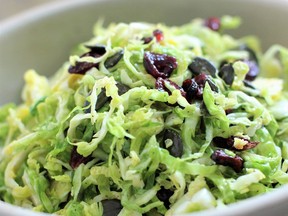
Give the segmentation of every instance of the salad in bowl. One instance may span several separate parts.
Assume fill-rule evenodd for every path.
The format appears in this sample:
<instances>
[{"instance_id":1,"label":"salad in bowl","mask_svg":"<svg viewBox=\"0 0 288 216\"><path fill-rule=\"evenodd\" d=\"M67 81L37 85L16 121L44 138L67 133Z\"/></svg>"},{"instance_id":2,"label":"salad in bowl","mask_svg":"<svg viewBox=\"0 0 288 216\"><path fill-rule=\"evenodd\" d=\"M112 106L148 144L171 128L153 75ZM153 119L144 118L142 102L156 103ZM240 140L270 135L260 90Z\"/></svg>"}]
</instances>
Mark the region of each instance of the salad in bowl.
<instances>
[{"instance_id":1,"label":"salad in bowl","mask_svg":"<svg viewBox=\"0 0 288 216\"><path fill-rule=\"evenodd\" d=\"M0 198L5 202L42 212L61 215L176 215L221 207L277 189L288 182L288 114L282 111L288 108L286 80L288 67L288 50L280 45L274 45L263 53L258 38L250 36L237 39L226 33L227 29L237 28L241 23L240 17L223 16L219 18L195 19L181 26L171 26L141 22L133 23L113 23L104 28L100 20L95 26L93 39L77 45L71 55L55 75L49 78L40 75L34 70L28 70L24 77L25 83L20 104L9 103L0 107L0 189Z\"/></svg>"}]
</instances>

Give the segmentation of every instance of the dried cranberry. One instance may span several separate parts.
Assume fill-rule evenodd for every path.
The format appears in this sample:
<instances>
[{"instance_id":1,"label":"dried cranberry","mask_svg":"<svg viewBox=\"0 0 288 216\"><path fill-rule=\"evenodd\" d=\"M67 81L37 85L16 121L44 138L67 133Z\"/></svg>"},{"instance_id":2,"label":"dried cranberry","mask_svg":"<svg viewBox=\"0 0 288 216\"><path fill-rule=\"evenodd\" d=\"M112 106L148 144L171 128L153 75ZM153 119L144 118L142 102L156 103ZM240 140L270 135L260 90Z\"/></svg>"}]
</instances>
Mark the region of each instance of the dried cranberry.
<instances>
[{"instance_id":1,"label":"dried cranberry","mask_svg":"<svg viewBox=\"0 0 288 216\"><path fill-rule=\"evenodd\" d=\"M219 137L214 137L213 140L214 145L221 148L229 149L233 148L234 142L234 138L232 137L227 138Z\"/></svg>"},{"instance_id":2,"label":"dried cranberry","mask_svg":"<svg viewBox=\"0 0 288 216\"><path fill-rule=\"evenodd\" d=\"M84 62L75 62L77 63L73 66L70 66L68 70L69 73L76 74L84 74L89 70L94 67L98 68L99 64L98 63ZM81 57L90 56L96 58L97 58L105 54L106 51L105 46L87 46L89 45L85 46L90 49L90 51L81 55Z\"/></svg>"},{"instance_id":3,"label":"dried cranberry","mask_svg":"<svg viewBox=\"0 0 288 216\"><path fill-rule=\"evenodd\" d=\"M201 73L201 74L191 79L188 79L183 82L182 86L186 93L186 98L189 103L191 103L193 99L202 99L203 95L203 90L206 82L208 82L212 90L216 92L218 91L218 88L210 78L209 75L207 75L203 73Z\"/></svg>"},{"instance_id":4,"label":"dried cranberry","mask_svg":"<svg viewBox=\"0 0 288 216\"><path fill-rule=\"evenodd\" d=\"M184 81L182 85L183 88L186 92L186 98L189 103L191 103L193 99L194 99L200 96L199 87L195 80L193 79L188 79Z\"/></svg>"},{"instance_id":5,"label":"dried cranberry","mask_svg":"<svg viewBox=\"0 0 288 216\"><path fill-rule=\"evenodd\" d=\"M193 84L191 83L196 81L193 79L187 79L183 81L182 86L183 89L185 89L183 90L187 92L190 87L190 86Z\"/></svg>"},{"instance_id":6,"label":"dried cranberry","mask_svg":"<svg viewBox=\"0 0 288 216\"><path fill-rule=\"evenodd\" d=\"M180 90L182 96L185 97L186 97L186 93L182 88L172 81L168 79L163 79L162 77L158 77L156 80L155 84L155 88L160 91L165 91L169 93L170 94L171 94L170 90L165 86L165 83L169 84L169 85L174 87L176 89Z\"/></svg>"},{"instance_id":7,"label":"dried cranberry","mask_svg":"<svg viewBox=\"0 0 288 216\"><path fill-rule=\"evenodd\" d=\"M207 18L204 23L204 25L208 27L209 28L214 31L218 31L221 27L221 22L219 18L215 17L209 17L211 18Z\"/></svg>"},{"instance_id":8,"label":"dried cranberry","mask_svg":"<svg viewBox=\"0 0 288 216\"><path fill-rule=\"evenodd\" d=\"M164 38L163 32L161 30L157 29L153 31L153 36L155 37L157 42L161 42Z\"/></svg>"},{"instance_id":9,"label":"dried cranberry","mask_svg":"<svg viewBox=\"0 0 288 216\"><path fill-rule=\"evenodd\" d=\"M221 77L227 85L232 85L232 84L234 80L235 74L234 69L232 65L233 64L227 63L229 64L224 64L220 69L219 74L218 72L219 77Z\"/></svg>"},{"instance_id":10,"label":"dried cranberry","mask_svg":"<svg viewBox=\"0 0 288 216\"><path fill-rule=\"evenodd\" d=\"M244 145L243 148L244 149L236 149L235 147L235 150L239 150L238 151L251 149L257 146L259 143L258 141L253 141L243 138L237 137L247 142L248 143Z\"/></svg>"},{"instance_id":11,"label":"dried cranberry","mask_svg":"<svg viewBox=\"0 0 288 216\"><path fill-rule=\"evenodd\" d=\"M259 73L259 69L258 65L255 61L251 60L244 60L244 62L248 65L249 69L249 70L246 75L245 78L245 80L251 81L255 80Z\"/></svg>"},{"instance_id":12,"label":"dried cranberry","mask_svg":"<svg viewBox=\"0 0 288 216\"><path fill-rule=\"evenodd\" d=\"M157 42L160 42L164 40L164 36L162 31L158 29L157 29L153 31L153 38L152 36L142 38L142 39L144 43L145 44L146 44L150 43L153 39L154 36L155 37Z\"/></svg>"},{"instance_id":13,"label":"dried cranberry","mask_svg":"<svg viewBox=\"0 0 288 216\"><path fill-rule=\"evenodd\" d=\"M216 69L212 63L206 59L202 57L195 57L192 62L189 64L188 68L192 73L195 76L200 75L198 74L204 73L213 77L215 77L216 71Z\"/></svg>"},{"instance_id":14,"label":"dried cranberry","mask_svg":"<svg viewBox=\"0 0 288 216\"><path fill-rule=\"evenodd\" d=\"M210 78L209 75L207 75L203 73L195 77L194 78L195 82L197 83L199 87L198 95L201 99L202 98L203 92L204 86L205 88L205 84L207 81L212 91L218 92L218 88Z\"/></svg>"},{"instance_id":15,"label":"dried cranberry","mask_svg":"<svg viewBox=\"0 0 288 216\"><path fill-rule=\"evenodd\" d=\"M149 52L145 52L144 54L144 58L143 63L145 68L147 72L153 76L154 78L163 77L161 78L166 78L170 77L171 73L177 68L177 61L175 57L166 55L167 54L160 54Z\"/></svg>"},{"instance_id":16,"label":"dried cranberry","mask_svg":"<svg viewBox=\"0 0 288 216\"><path fill-rule=\"evenodd\" d=\"M171 196L172 196L174 192L168 189L165 189L162 185L159 191L158 190L156 195L159 200L163 202L165 207L168 209L170 204L170 201L169 200Z\"/></svg>"},{"instance_id":17,"label":"dried cranberry","mask_svg":"<svg viewBox=\"0 0 288 216\"><path fill-rule=\"evenodd\" d=\"M219 137L214 137L213 140L214 145L221 148L230 149L228 150L242 151L254 148L255 147L260 143L256 141L251 141L245 138L236 136L232 136L227 138ZM234 143L235 138L236 138L240 139L246 142L242 149L235 148Z\"/></svg>"},{"instance_id":18,"label":"dried cranberry","mask_svg":"<svg viewBox=\"0 0 288 216\"><path fill-rule=\"evenodd\" d=\"M199 86L204 87L205 84L208 79L208 75L207 75L203 73L200 74L195 77L194 78L195 81Z\"/></svg>"},{"instance_id":19,"label":"dried cranberry","mask_svg":"<svg viewBox=\"0 0 288 216\"><path fill-rule=\"evenodd\" d=\"M68 70L69 73L74 74L84 74L90 69L94 67L97 67L97 64L88 62L76 62L75 66L70 66Z\"/></svg>"},{"instance_id":20,"label":"dried cranberry","mask_svg":"<svg viewBox=\"0 0 288 216\"><path fill-rule=\"evenodd\" d=\"M226 166L228 166L235 170L234 171L238 173L242 171L243 167L244 160L243 162L243 160L240 156L236 155L233 157L229 155L227 155L223 150L217 149L219 150L215 150L211 156L211 158L216 164Z\"/></svg>"},{"instance_id":21,"label":"dried cranberry","mask_svg":"<svg viewBox=\"0 0 288 216\"><path fill-rule=\"evenodd\" d=\"M162 77L158 77L160 78L157 78L155 84L155 88L160 91L167 91L168 90L165 86L165 81ZM169 92L170 94L170 91Z\"/></svg>"},{"instance_id":22,"label":"dried cranberry","mask_svg":"<svg viewBox=\"0 0 288 216\"><path fill-rule=\"evenodd\" d=\"M231 113L233 113L233 109L226 109L225 112L226 116L227 115Z\"/></svg>"},{"instance_id":23,"label":"dried cranberry","mask_svg":"<svg viewBox=\"0 0 288 216\"><path fill-rule=\"evenodd\" d=\"M84 164L90 161L91 160L91 156L85 157L81 155L77 152L77 148L78 147L74 146L71 153L70 161L69 163L72 168L75 169L81 164L84 163Z\"/></svg>"}]
</instances>

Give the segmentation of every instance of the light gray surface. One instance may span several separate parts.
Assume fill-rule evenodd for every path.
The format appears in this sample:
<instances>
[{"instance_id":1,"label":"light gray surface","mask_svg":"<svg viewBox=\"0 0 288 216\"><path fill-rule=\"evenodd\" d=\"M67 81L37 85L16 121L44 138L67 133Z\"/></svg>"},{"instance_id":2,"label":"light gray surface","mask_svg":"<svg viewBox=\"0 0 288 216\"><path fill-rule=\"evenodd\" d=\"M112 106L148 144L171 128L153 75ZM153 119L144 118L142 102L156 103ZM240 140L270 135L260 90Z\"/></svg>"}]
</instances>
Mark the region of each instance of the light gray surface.
<instances>
[{"instance_id":1,"label":"light gray surface","mask_svg":"<svg viewBox=\"0 0 288 216\"><path fill-rule=\"evenodd\" d=\"M288 3L284 1L247 0L243 1L223 0L179 0L175 1L155 0L129 0L117 1L103 0L93 1L85 0L73 1L69 0L57 5L47 6L36 11L27 13L0 25L0 76L0 104L10 101L16 101L19 97L23 82L22 81L23 72L29 68L34 68L42 74L51 75L60 67L61 63L67 60L70 51L75 44L91 37L91 29L95 21L100 17L104 17L106 22L115 21L140 21L163 22L170 24L179 24L187 22L195 17L217 16L224 14L238 15L243 17L243 24L240 30L232 32L238 36L250 33L258 35L264 43L266 47L276 42L288 46L288 31L285 27L288 14ZM273 193L251 199L233 205L227 209L212 212L200 213L200 215L253 215L257 216L264 215L287 215L288 190L286 186ZM23 215L27 216L33 214L22 212L13 214L14 208L0 202L0 215Z\"/></svg>"},{"instance_id":2,"label":"light gray surface","mask_svg":"<svg viewBox=\"0 0 288 216\"><path fill-rule=\"evenodd\" d=\"M0 11L0 20L4 20L5 19L23 12L27 10L35 7L40 6L44 4L53 2L57 1L61 1L59 0L0 0L0 6L1 4Z\"/></svg>"}]
</instances>

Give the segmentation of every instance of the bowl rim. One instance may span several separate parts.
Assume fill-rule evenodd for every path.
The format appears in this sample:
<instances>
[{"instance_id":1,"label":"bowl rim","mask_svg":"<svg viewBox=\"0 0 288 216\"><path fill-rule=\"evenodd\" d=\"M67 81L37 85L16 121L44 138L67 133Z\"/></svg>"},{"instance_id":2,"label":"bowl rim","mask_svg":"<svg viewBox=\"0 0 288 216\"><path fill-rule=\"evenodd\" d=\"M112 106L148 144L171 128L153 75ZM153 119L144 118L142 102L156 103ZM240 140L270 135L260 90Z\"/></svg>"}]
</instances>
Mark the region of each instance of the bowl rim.
<instances>
[{"instance_id":1,"label":"bowl rim","mask_svg":"<svg viewBox=\"0 0 288 216\"><path fill-rule=\"evenodd\" d=\"M37 22L42 19L50 16L55 13L56 14L65 11L69 10L76 7L84 5L88 3L98 3L103 2L101 3L113 2L117 1L120 2L126 0L58 0L51 2L46 2L42 4L35 6L20 12L11 16L9 16L0 21L0 36L19 27L28 23L32 23ZM254 2L261 2L262 5L266 4L272 7L277 7L282 8L288 5L288 0L272 0L274 1L268 0L241 0L241 2L249 3ZM222 0L228 2L235 1L239 1L237 0ZM139 1L143 1L141 0L133 0L134 2ZM211 1L209 0L200 0L203 1ZM35 20L35 16L39 18ZM277 4L274 3L277 2ZM21 20L21 22L18 21Z\"/></svg>"},{"instance_id":2,"label":"bowl rim","mask_svg":"<svg viewBox=\"0 0 288 216\"><path fill-rule=\"evenodd\" d=\"M58 0L56 1L43 3L22 11L17 14L12 15L7 17L0 21L0 37L3 35L8 33L22 26L27 24L36 23L40 20L44 19L51 16L52 14L56 14L60 13L64 11L68 11L73 8L91 3L109 2L122 1L120 0ZM37 19L34 18L37 17ZM21 20L21 22L18 21ZM138 0L133 0L136 1Z\"/></svg>"},{"instance_id":3,"label":"bowl rim","mask_svg":"<svg viewBox=\"0 0 288 216\"><path fill-rule=\"evenodd\" d=\"M93 3L94 4L102 2L103 3L119 1L117 2L123 1L121 0L60 0L62 1L49 2L39 5L27 10L21 12L15 15L5 18L0 22L0 37L8 34L16 30L20 27L28 24L37 23L42 20L59 13L72 9L76 7L82 6ZM288 200L288 185L284 185L270 192L233 203L223 207L193 213L181 214L183 216L187 215L195 216L206 215L204 216L221 215L242 215L252 213L258 210L263 208L263 206L269 207L273 206L280 201L284 202ZM37 212L7 203L0 200L0 205L1 213L5 213L5 215L10 215L11 213L26 216L41 216L50 215L46 213ZM288 0L273 0L275 1L267 0L241 0L247 2L261 2L261 4L266 4L279 7L288 6Z\"/></svg>"}]
</instances>

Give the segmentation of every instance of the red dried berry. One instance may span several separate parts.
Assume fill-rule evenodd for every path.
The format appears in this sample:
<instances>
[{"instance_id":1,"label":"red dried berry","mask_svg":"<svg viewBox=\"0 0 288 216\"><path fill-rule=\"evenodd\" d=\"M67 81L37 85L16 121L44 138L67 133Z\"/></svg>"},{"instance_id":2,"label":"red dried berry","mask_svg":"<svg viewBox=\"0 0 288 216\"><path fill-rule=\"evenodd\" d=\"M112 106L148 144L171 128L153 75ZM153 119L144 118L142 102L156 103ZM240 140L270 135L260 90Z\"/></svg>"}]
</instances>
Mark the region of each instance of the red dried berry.
<instances>
[{"instance_id":1,"label":"red dried berry","mask_svg":"<svg viewBox=\"0 0 288 216\"><path fill-rule=\"evenodd\" d=\"M226 115L233 113L235 111L232 109L226 109L225 112Z\"/></svg>"},{"instance_id":2,"label":"red dried berry","mask_svg":"<svg viewBox=\"0 0 288 216\"><path fill-rule=\"evenodd\" d=\"M162 31L158 29L157 29L153 31L153 35L156 39L157 42L162 42L160 41L164 40L164 36Z\"/></svg>"},{"instance_id":3,"label":"red dried berry","mask_svg":"<svg viewBox=\"0 0 288 216\"><path fill-rule=\"evenodd\" d=\"M214 145L221 148L230 149L233 147L234 142L234 138L230 137L228 138L218 137L214 137L213 140Z\"/></svg>"},{"instance_id":4,"label":"red dried berry","mask_svg":"<svg viewBox=\"0 0 288 216\"><path fill-rule=\"evenodd\" d=\"M219 150L215 150L211 156L211 158L216 164L226 166L228 166L235 170L234 171L238 173L242 171L243 167L244 160L243 162L243 160L240 156L236 155L233 157L229 155L227 155L223 150L217 149Z\"/></svg>"},{"instance_id":5,"label":"red dried berry","mask_svg":"<svg viewBox=\"0 0 288 216\"><path fill-rule=\"evenodd\" d=\"M167 91L168 90L165 86L165 81L162 77L158 77L156 80L155 84L155 88L160 91ZM170 94L170 91L169 92Z\"/></svg>"},{"instance_id":6,"label":"red dried berry","mask_svg":"<svg viewBox=\"0 0 288 216\"><path fill-rule=\"evenodd\" d=\"M176 89L180 90L182 96L185 97L186 97L186 93L182 88L172 81L168 79L163 79L162 77L158 77L156 80L155 84L155 88L160 91L165 91L169 93L170 94L171 94L170 90L165 86L165 83L169 84L169 85L174 87Z\"/></svg>"},{"instance_id":7,"label":"red dried berry","mask_svg":"<svg viewBox=\"0 0 288 216\"><path fill-rule=\"evenodd\" d=\"M194 78L194 79L198 86L197 93L195 96L200 99L202 99L203 94L203 90L206 82L208 79L208 75L207 75L203 73L195 77Z\"/></svg>"},{"instance_id":8,"label":"red dried berry","mask_svg":"<svg viewBox=\"0 0 288 216\"><path fill-rule=\"evenodd\" d=\"M256 141L252 141L242 137L234 136L232 136L227 138L219 137L214 137L213 140L214 145L218 147L227 149L237 151L242 151L254 148L255 147L260 143ZM235 138L241 139L247 143L248 144L244 145L242 149L235 148L234 144Z\"/></svg>"},{"instance_id":9,"label":"red dried berry","mask_svg":"<svg viewBox=\"0 0 288 216\"><path fill-rule=\"evenodd\" d=\"M88 70L94 67L97 67L97 64L88 62L75 62L77 63L73 66L70 66L68 70L69 73L74 74L80 74L84 75Z\"/></svg>"},{"instance_id":10,"label":"red dried berry","mask_svg":"<svg viewBox=\"0 0 288 216\"><path fill-rule=\"evenodd\" d=\"M218 90L218 88L210 78L210 75L204 74L206 73L202 73L198 75L191 79L188 79L183 82L182 87L185 90L186 94L186 98L189 103L190 103L194 100L192 99L202 99L203 97L203 90L205 86L205 84L207 81L213 91L217 92Z\"/></svg>"},{"instance_id":11,"label":"red dried berry","mask_svg":"<svg viewBox=\"0 0 288 216\"><path fill-rule=\"evenodd\" d=\"M219 30L221 26L221 22L219 18L215 17L209 17L211 18L207 18L204 23L204 25L208 27L209 28L214 31L218 31Z\"/></svg>"},{"instance_id":12,"label":"red dried berry","mask_svg":"<svg viewBox=\"0 0 288 216\"><path fill-rule=\"evenodd\" d=\"M246 60L242 61L244 62L248 65L249 69L249 70L246 75L245 78L245 80L250 81L251 81L255 80L259 73L260 72L259 69L257 62L252 60Z\"/></svg>"},{"instance_id":13,"label":"red dried berry","mask_svg":"<svg viewBox=\"0 0 288 216\"><path fill-rule=\"evenodd\" d=\"M83 163L85 164L91 160L91 156L85 157L81 155L77 152L77 147L75 147L77 146L73 147L71 154L70 161L69 163L72 168L75 169L81 164Z\"/></svg>"},{"instance_id":14,"label":"red dried berry","mask_svg":"<svg viewBox=\"0 0 288 216\"><path fill-rule=\"evenodd\" d=\"M203 73L199 74L199 75L194 77L195 82L200 86L204 87L205 83L208 79L208 75L207 75Z\"/></svg>"},{"instance_id":15,"label":"red dried berry","mask_svg":"<svg viewBox=\"0 0 288 216\"><path fill-rule=\"evenodd\" d=\"M189 103L191 103L193 100L194 99L198 98L200 96L199 87L197 83L196 83L194 79L188 79L183 82L182 87L185 90L186 94L186 98Z\"/></svg>"},{"instance_id":16,"label":"red dried berry","mask_svg":"<svg viewBox=\"0 0 288 216\"><path fill-rule=\"evenodd\" d=\"M242 149L236 149L236 148L234 149L239 151L251 149L257 146L259 143L258 141L253 141L243 138L241 138L241 139L246 141L247 143L248 144L244 145Z\"/></svg>"},{"instance_id":17,"label":"red dried berry","mask_svg":"<svg viewBox=\"0 0 288 216\"><path fill-rule=\"evenodd\" d=\"M195 81L198 85L203 94L203 89L205 85L205 84L207 81L212 91L217 92L218 92L218 88L212 80L210 75L205 74L201 74L199 75L195 77L194 76Z\"/></svg>"},{"instance_id":18,"label":"red dried berry","mask_svg":"<svg viewBox=\"0 0 288 216\"><path fill-rule=\"evenodd\" d=\"M183 89L185 89L183 90L187 92L190 87L191 86L193 81L195 82L195 80L193 79L187 79L183 81L182 86Z\"/></svg>"},{"instance_id":19,"label":"red dried berry","mask_svg":"<svg viewBox=\"0 0 288 216\"><path fill-rule=\"evenodd\" d=\"M176 58L172 56L169 56L165 54L160 54L149 52L145 52L144 54L144 58L143 63L145 68L147 72L157 79L159 77L166 78L170 77L171 74L177 67L178 66Z\"/></svg>"},{"instance_id":20,"label":"red dried berry","mask_svg":"<svg viewBox=\"0 0 288 216\"><path fill-rule=\"evenodd\" d=\"M76 74L84 74L89 70L94 67L98 68L99 66L99 64L98 63L84 62L75 62L77 63L73 66L70 66L68 70L69 73ZM105 54L106 51L105 46L85 46L90 49L90 51L81 55L81 57L90 56L96 58L97 58Z\"/></svg>"}]
</instances>

